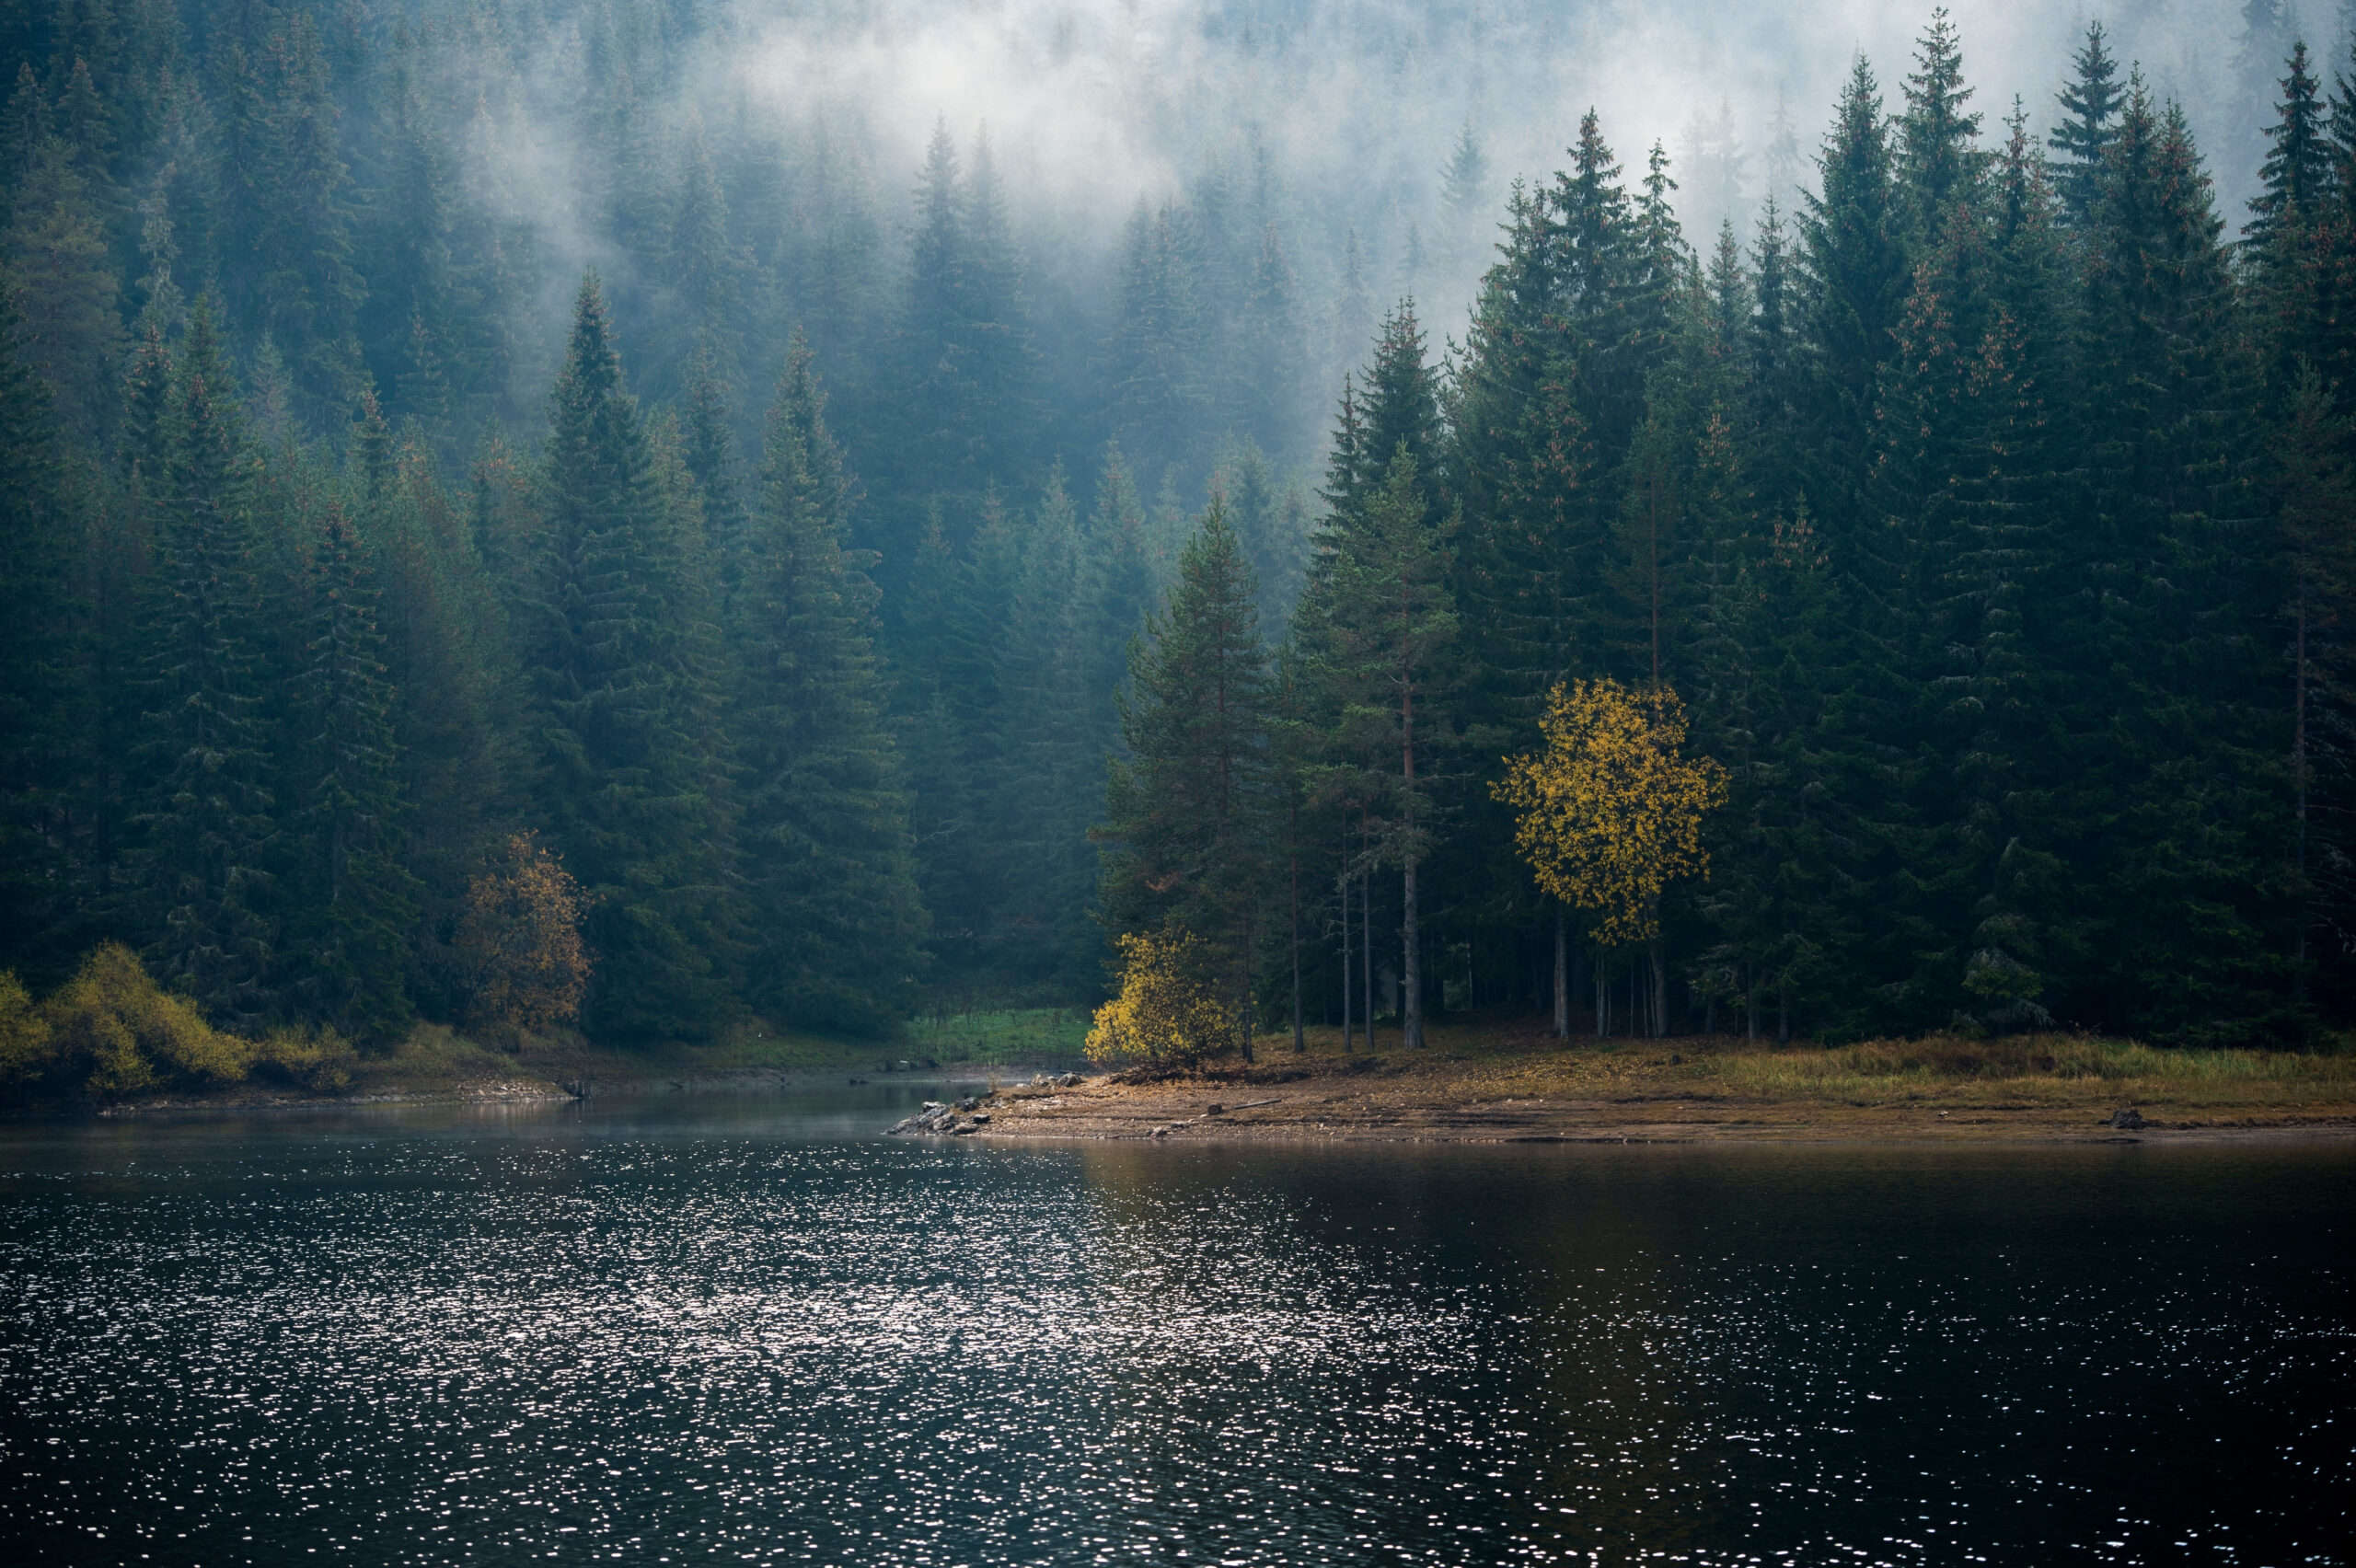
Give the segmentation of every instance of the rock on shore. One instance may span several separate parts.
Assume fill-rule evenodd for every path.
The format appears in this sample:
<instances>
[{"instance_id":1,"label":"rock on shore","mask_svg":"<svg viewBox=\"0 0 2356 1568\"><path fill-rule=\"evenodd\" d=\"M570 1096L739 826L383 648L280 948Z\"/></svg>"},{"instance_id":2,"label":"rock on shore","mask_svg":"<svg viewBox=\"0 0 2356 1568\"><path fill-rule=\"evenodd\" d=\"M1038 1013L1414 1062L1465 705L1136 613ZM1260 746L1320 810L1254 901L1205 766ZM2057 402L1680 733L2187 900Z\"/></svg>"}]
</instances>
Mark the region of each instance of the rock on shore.
<instances>
[{"instance_id":1,"label":"rock on shore","mask_svg":"<svg viewBox=\"0 0 2356 1568\"><path fill-rule=\"evenodd\" d=\"M981 1109L982 1100L976 1097L967 1097L953 1102L925 1101L921 1110L886 1129L889 1136L930 1135L963 1136L973 1134L991 1122L991 1113ZM1041 1074L1014 1092L1065 1087L1080 1081L1076 1074L1051 1075Z\"/></svg>"}]
</instances>

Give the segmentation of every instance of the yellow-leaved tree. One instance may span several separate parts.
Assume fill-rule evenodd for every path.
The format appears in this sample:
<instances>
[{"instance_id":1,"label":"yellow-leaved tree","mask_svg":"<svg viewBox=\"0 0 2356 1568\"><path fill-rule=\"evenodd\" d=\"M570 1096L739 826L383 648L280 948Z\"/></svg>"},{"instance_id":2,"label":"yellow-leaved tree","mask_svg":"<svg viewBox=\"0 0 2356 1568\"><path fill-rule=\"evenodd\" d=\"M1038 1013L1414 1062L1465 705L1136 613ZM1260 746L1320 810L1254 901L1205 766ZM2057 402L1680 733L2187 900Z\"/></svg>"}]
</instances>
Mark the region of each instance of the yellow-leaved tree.
<instances>
[{"instance_id":1,"label":"yellow-leaved tree","mask_svg":"<svg viewBox=\"0 0 2356 1568\"><path fill-rule=\"evenodd\" d=\"M1633 689L1609 678L1554 685L1540 721L1543 748L1507 759L1507 775L1492 788L1496 799L1517 809L1516 844L1544 892L1594 917L1596 941L1604 948L1653 944L1653 1030L1666 1026L1666 974L1657 947L1659 898L1670 882L1708 870L1700 834L1703 818L1727 798L1727 775L1713 759L1684 757L1686 725L1682 703L1667 685ZM1604 1028L1605 1009L1598 1006L1599 1032Z\"/></svg>"},{"instance_id":2,"label":"yellow-leaved tree","mask_svg":"<svg viewBox=\"0 0 2356 1568\"><path fill-rule=\"evenodd\" d=\"M1238 1020L1232 1008L1223 1004L1216 981L1216 954L1197 938L1183 931L1120 935L1116 940L1122 956L1122 986L1118 995L1097 1009L1084 1046L1091 1062L1192 1063L1235 1042Z\"/></svg>"},{"instance_id":3,"label":"yellow-leaved tree","mask_svg":"<svg viewBox=\"0 0 2356 1568\"><path fill-rule=\"evenodd\" d=\"M456 943L471 989L470 1017L477 1029L514 1045L525 1033L572 1021L579 1014L593 967L582 933L586 902L582 889L556 855L527 832L513 835L500 848L490 870L471 879Z\"/></svg>"}]
</instances>

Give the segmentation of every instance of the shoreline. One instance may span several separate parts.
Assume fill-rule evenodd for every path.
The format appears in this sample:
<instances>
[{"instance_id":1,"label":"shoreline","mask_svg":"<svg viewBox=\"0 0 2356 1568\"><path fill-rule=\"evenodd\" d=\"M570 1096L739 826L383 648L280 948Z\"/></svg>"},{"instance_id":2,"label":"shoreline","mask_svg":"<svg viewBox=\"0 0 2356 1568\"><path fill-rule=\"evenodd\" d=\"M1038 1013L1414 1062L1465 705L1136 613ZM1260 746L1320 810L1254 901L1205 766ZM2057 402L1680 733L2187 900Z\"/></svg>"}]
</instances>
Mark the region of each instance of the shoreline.
<instances>
[{"instance_id":1,"label":"shoreline","mask_svg":"<svg viewBox=\"0 0 2356 1568\"><path fill-rule=\"evenodd\" d=\"M1310 1050L1295 1055L1288 1038L1263 1038L1253 1065L1224 1057L1186 1071L1096 1071L1068 1086L1047 1083L1068 1061L878 1063L876 1055L722 1066L671 1054L636 1060L618 1053L551 1053L536 1060L448 1060L438 1073L391 1061L341 1092L245 1084L98 1106L60 1104L6 1113L6 1121L111 1120L462 1106L521 1108L716 1095L756 1098L894 1087L980 1111L949 1118L959 1133L1003 1143L1123 1141L1432 1145L2179 1143L2356 1142L2356 1055L2172 1051L2065 1035L1976 1042L1946 1037L1830 1048L1692 1037L1562 1042L1519 1022L1444 1026L1421 1053L1384 1041L1375 1054L1344 1054L1334 1031L1311 1031Z\"/></svg>"},{"instance_id":2,"label":"shoreline","mask_svg":"<svg viewBox=\"0 0 2356 1568\"><path fill-rule=\"evenodd\" d=\"M520 1075L436 1083L378 1082L341 1093L236 1085L211 1091L187 1092L102 1104L22 1108L1 1114L0 1119L48 1121L87 1117L112 1120L202 1113L286 1112L436 1105L560 1104L719 1094L792 1094L838 1088L905 1085L913 1090L973 1088L1049 1070L1037 1065L950 1065L883 1073L829 1066L684 1067L675 1063L654 1063L639 1071L603 1070L568 1078Z\"/></svg>"},{"instance_id":3,"label":"shoreline","mask_svg":"<svg viewBox=\"0 0 2356 1568\"><path fill-rule=\"evenodd\" d=\"M1187 1074L1098 1074L1069 1089L1022 1085L979 1101L987 1119L969 1135L997 1140L1536 1145L1651 1143L1877 1144L2356 1142L2356 1065L2345 1057L2170 1053L2086 1041L1879 1043L1833 1051L1694 1038L1565 1043L1531 1033L1488 1031L1409 1051L1345 1056L1328 1047L1295 1055L1288 1043L1264 1042L1257 1063L1216 1065Z\"/></svg>"}]
</instances>

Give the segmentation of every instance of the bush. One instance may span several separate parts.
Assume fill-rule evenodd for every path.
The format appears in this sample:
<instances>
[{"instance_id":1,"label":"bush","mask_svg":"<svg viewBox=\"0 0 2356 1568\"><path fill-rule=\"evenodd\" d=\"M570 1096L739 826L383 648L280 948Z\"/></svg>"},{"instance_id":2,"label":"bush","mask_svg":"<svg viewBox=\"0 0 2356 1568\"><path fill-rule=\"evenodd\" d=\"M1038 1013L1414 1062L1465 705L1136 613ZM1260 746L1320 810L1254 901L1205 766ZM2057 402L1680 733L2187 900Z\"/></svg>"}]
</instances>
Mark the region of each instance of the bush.
<instances>
[{"instance_id":1,"label":"bush","mask_svg":"<svg viewBox=\"0 0 2356 1568\"><path fill-rule=\"evenodd\" d=\"M45 1017L34 1006L29 995L14 972L0 971L0 1086L38 1081L54 1055L51 1048L51 1030Z\"/></svg>"},{"instance_id":2,"label":"bush","mask_svg":"<svg viewBox=\"0 0 2356 1568\"><path fill-rule=\"evenodd\" d=\"M1184 932L1172 935L1128 934L1117 939L1124 963L1121 993L1099 1008L1084 1043L1091 1062L1193 1063L1238 1039L1237 1020L1205 975L1207 952L1202 942Z\"/></svg>"},{"instance_id":3,"label":"bush","mask_svg":"<svg viewBox=\"0 0 2356 1568\"><path fill-rule=\"evenodd\" d=\"M43 1005L62 1077L81 1080L98 1098L117 1098L169 1085L237 1082L245 1078L256 1056L253 1043L211 1027L191 999L164 991L126 947L110 942L91 952L75 976Z\"/></svg>"},{"instance_id":4,"label":"bush","mask_svg":"<svg viewBox=\"0 0 2356 1568\"><path fill-rule=\"evenodd\" d=\"M585 994L592 965L581 935L584 909L583 891L557 857L527 833L514 835L501 847L491 870L471 880L456 941L470 995L469 1018L485 1035L514 1041L526 1033L575 1020Z\"/></svg>"},{"instance_id":5,"label":"bush","mask_svg":"<svg viewBox=\"0 0 2356 1568\"><path fill-rule=\"evenodd\" d=\"M0 971L0 1090L19 1096L43 1092L112 1100L163 1089L207 1087L242 1082L257 1070L306 1090L332 1092L349 1087L357 1055L350 1043L333 1031L281 1030L258 1043L212 1027L191 999L160 987L129 949L109 943L90 952L72 979L37 1007L15 974Z\"/></svg>"},{"instance_id":6,"label":"bush","mask_svg":"<svg viewBox=\"0 0 2356 1568\"><path fill-rule=\"evenodd\" d=\"M306 1090L337 1094L351 1087L359 1055L352 1043L332 1028L323 1028L315 1032L288 1030L274 1031L260 1043L254 1063L257 1069Z\"/></svg>"}]
</instances>

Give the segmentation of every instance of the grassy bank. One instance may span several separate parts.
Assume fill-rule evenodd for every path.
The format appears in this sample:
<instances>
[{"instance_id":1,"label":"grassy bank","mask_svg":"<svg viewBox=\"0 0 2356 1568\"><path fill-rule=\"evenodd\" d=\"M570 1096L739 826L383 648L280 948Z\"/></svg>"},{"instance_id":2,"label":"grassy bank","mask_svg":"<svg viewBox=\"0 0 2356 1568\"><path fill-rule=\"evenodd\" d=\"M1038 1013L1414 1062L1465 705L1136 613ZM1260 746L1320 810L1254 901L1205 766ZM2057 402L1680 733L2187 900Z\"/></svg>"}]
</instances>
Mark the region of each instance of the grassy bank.
<instances>
[{"instance_id":1,"label":"grassy bank","mask_svg":"<svg viewBox=\"0 0 2356 1568\"><path fill-rule=\"evenodd\" d=\"M553 1086L587 1082L606 1092L636 1088L690 1088L729 1079L872 1077L895 1073L1077 1065L1086 1027L1086 1014L1066 1009L1027 1009L951 1014L915 1020L892 1039L853 1038L749 1025L709 1044L627 1049L596 1047L574 1036L529 1039L514 1052L487 1048L438 1026L422 1026L391 1054L365 1058L354 1073L353 1093L452 1093L488 1080L527 1080Z\"/></svg>"},{"instance_id":2,"label":"grassy bank","mask_svg":"<svg viewBox=\"0 0 2356 1568\"><path fill-rule=\"evenodd\" d=\"M1129 1073L1071 1094L1011 1102L994 1132L1046 1136L1313 1136L1477 1139L1614 1137L2108 1136L2111 1113L2131 1108L2162 1134L2263 1128L2356 1130L2356 1054L2344 1049L2313 1054L2170 1049L2078 1035L2034 1035L1989 1042L1946 1035L1836 1047L1773 1046L1723 1037L1563 1042L1519 1023L1438 1025L1422 1052L1402 1050L1396 1032L1380 1031L1373 1050L1344 1055L1337 1031L1311 1031L1306 1052L1293 1053L1288 1036L1264 1037L1249 1067L1233 1058L1184 1074Z\"/></svg>"}]
</instances>

